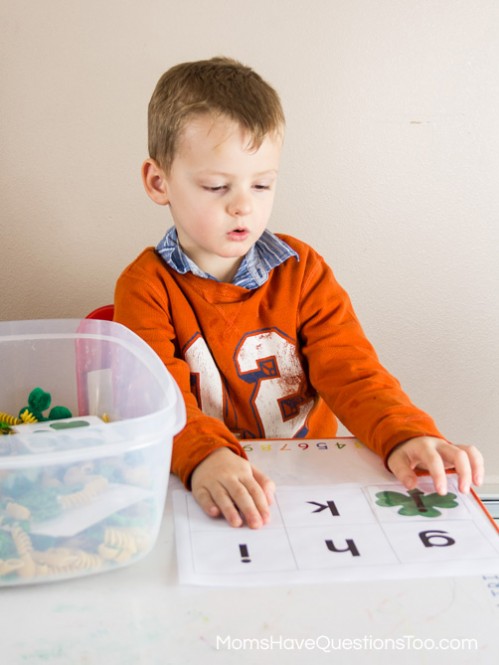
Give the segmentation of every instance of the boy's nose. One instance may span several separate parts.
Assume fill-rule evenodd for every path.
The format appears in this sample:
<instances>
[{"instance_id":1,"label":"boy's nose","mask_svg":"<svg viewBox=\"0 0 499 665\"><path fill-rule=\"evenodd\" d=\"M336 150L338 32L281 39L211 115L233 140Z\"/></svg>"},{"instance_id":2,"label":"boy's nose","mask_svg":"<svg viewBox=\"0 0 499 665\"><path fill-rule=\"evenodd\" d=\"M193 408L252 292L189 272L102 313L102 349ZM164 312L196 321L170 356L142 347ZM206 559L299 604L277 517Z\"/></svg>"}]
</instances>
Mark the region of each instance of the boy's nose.
<instances>
[{"instance_id":1,"label":"boy's nose","mask_svg":"<svg viewBox=\"0 0 499 665\"><path fill-rule=\"evenodd\" d=\"M250 195L242 192L234 195L230 202L229 201L228 210L230 215L237 216L247 215L251 212L252 208L251 200Z\"/></svg>"}]
</instances>

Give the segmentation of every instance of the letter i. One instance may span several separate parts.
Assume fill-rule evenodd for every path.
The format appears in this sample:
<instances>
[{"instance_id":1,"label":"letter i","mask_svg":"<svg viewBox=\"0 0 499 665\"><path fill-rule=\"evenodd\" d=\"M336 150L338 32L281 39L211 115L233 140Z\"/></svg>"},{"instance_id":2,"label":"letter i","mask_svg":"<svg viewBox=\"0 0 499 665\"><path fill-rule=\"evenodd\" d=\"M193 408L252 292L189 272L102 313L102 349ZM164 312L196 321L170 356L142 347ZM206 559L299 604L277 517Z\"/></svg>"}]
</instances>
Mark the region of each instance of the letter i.
<instances>
[{"instance_id":1,"label":"letter i","mask_svg":"<svg viewBox=\"0 0 499 665\"><path fill-rule=\"evenodd\" d=\"M240 544L239 547L241 558L242 563L247 563L251 562L251 558L249 556L248 548L246 544Z\"/></svg>"}]
</instances>

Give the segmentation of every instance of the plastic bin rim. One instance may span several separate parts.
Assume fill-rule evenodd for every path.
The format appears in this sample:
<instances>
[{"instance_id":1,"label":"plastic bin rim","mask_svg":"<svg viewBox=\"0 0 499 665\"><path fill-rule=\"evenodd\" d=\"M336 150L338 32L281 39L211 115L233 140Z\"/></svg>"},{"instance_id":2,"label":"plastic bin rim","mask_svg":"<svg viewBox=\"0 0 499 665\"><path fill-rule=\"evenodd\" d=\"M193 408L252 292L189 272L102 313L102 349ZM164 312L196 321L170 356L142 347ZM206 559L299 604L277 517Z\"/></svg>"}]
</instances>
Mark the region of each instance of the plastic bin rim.
<instances>
[{"instance_id":1,"label":"plastic bin rim","mask_svg":"<svg viewBox=\"0 0 499 665\"><path fill-rule=\"evenodd\" d=\"M159 445L168 445L169 438L173 436L180 430L176 430L167 434L155 432L152 437L139 439L131 439L127 441L118 441L97 446L83 446L66 450L62 449L54 451L44 451L28 454L18 454L0 457L0 471L15 470L30 468L35 468L72 463L80 463L85 461L117 456L122 456L130 452Z\"/></svg>"},{"instance_id":2,"label":"plastic bin rim","mask_svg":"<svg viewBox=\"0 0 499 665\"><path fill-rule=\"evenodd\" d=\"M144 364L152 373L166 392L164 380L167 376L176 386L176 383L159 357L148 344L132 331L121 324L115 322L87 319L37 319L39 320L0 321L0 344L7 342L45 339L49 340L64 339L72 339L76 340L93 339L109 341L119 345L128 350ZM52 332L46 332L45 327L51 324L58 326L67 326L66 330L60 330ZM19 327L19 331L8 334L2 334L2 328L15 327ZM43 332L28 328L34 324L38 324L44 328ZM112 335L113 327L120 331L120 335ZM79 330L79 326L85 326L85 332ZM109 332L101 332L108 327ZM92 332L92 328L97 329Z\"/></svg>"}]
</instances>

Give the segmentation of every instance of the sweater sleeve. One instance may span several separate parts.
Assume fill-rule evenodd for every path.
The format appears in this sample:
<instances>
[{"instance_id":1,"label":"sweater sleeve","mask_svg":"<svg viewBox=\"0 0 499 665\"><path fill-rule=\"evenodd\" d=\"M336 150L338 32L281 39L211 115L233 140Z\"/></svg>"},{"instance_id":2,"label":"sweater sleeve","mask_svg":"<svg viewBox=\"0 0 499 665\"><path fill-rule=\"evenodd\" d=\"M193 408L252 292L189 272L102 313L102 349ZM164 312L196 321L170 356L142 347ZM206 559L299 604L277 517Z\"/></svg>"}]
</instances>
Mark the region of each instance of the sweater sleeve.
<instances>
[{"instance_id":1,"label":"sweater sleeve","mask_svg":"<svg viewBox=\"0 0 499 665\"><path fill-rule=\"evenodd\" d=\"M190 370L188 364L180 357L171 312L172 307L167 288L163 287L164 281L159 273L159 267L155 279L151 279L149 264L154 266L154 262L149 262L147 271L141 269L135 264L124 271L117 282L115 290L115 309L114 320L126 326L146 341L159 356L177 383L182 393L186 408L186 426L174 439L173 444L171 469L181 480L186 487L190 489L190 480L192 473L199 463L217 448L227 447L240 456L247 457L236 437L230 432L224 423L203 413L198 406L196 399L190 388Z\"/></svg>"},{"instance_id":2,"label":"sweater sleeve","mask_svg":"<svg viewBox=\"0 0 499 665\"><path fill-rule=\"evenodd\" d=\"M413 404L398 382L381 364L373 347L366 337L355 314L348 295L335 279L333 273L320 256L313 252L306 258L309 262L308 276L303 283L298 324L303 353L308 362L310 381L329 407L352 433L386 461L391 451L398 445L414 437L427 435L443 438L432 419Z\"/></svg>"}]
</instances>

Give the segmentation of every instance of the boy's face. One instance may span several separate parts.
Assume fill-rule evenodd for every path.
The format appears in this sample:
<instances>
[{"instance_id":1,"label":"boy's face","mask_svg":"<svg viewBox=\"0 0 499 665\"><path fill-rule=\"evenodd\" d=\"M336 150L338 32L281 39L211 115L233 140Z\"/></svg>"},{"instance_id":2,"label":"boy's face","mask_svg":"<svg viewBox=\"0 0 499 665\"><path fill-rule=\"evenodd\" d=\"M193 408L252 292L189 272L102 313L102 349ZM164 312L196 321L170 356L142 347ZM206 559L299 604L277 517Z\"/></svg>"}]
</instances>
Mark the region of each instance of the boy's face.
<instances>
[{"instance_id":1,"label":"boy's face","mask_svg":"<svg viewBox=\"0 0 499 665\"><path fill-rule=\"evenodd\" d=\"M202 270L223 281L231 281L244 256L265 230L272 210L282 142L281 137L267 136L257 150L249 148L250 140L248 133L235 122L223 117L198 116L192 119L184 129L169 174L162 174L165 193L183 250Z\"/></svg>"}]
</instances>

